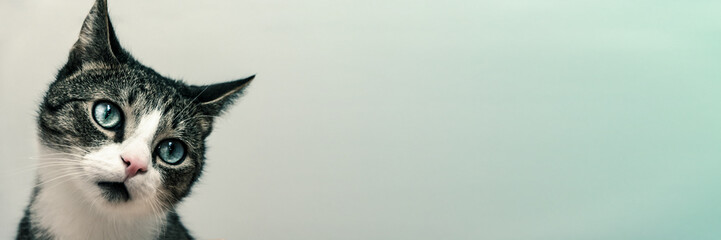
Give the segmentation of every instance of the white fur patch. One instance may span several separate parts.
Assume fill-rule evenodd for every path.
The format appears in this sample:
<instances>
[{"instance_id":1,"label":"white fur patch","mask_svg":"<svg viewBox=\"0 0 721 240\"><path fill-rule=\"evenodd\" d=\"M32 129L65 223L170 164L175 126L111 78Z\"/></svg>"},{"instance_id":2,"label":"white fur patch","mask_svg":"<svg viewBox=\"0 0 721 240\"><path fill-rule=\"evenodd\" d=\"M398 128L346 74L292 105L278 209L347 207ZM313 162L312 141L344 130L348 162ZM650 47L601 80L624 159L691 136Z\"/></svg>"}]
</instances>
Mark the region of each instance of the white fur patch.
<instances>
[{"instance_id":1,"label":"white fur patch","mask_svg":"<svg viewBox=\"0 0 721 240\"><path fill-rule=\"evenodd\" d=\"M109 144L93 152L83 153L63 153L42 146L42 156L38 172L41 189L32 207L33 221L47 229L59 239L154 239L165 220L166 213L160 208L157 188L162 184L162 177L158 171L152 167L151 161L154 139L161 117L161 112L156 110L145 114L134 122L126 122L126 129L131 131L129 137L121 143ZM125 179L125 165L119 156L129 152L140 157L149 164L147 171L124 181L131 197L128 202L111 203L106 200L97 184L104 181L119 182ZM135 119L125 119L130 121Z\"/></svg>"}]
</instances>

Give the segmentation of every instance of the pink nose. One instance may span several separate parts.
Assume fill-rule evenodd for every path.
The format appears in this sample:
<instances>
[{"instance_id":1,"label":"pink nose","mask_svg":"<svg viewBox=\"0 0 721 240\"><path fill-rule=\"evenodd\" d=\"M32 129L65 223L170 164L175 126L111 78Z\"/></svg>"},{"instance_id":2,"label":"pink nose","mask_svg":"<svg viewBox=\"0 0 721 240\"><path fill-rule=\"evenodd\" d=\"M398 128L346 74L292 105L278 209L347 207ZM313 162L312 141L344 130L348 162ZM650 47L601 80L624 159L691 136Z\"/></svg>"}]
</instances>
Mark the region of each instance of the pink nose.
<instances>
[{"instance_id":1,"label":"pink nose","mask_svg":"<svg viewBox=\"0 0 721 240\"><path fill-rule=\"evenodd\" d=\"M139 157L133 156L124 155L120 157L125 164L126 166L126 180L140 173L146 172L147 170L148 163L146 161L142 161Z\"/></svg>"}]
</instances>

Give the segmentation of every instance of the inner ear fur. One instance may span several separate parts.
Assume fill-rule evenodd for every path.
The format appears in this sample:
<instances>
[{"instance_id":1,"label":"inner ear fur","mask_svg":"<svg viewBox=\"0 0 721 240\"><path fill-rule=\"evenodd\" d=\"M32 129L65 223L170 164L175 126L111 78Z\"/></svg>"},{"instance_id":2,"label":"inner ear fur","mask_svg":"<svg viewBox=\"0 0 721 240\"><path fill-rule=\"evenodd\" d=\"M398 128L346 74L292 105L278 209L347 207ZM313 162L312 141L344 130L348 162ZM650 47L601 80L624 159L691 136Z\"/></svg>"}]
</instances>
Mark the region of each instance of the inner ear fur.
<instances>
[{"instance_id":1,"label":"inner ear fur","mask_svg":"<svg viewBox=\"0 0 721 240\"><path fill-rule=\"evenodd\" d=\"M86 17L77 40L73 46L68 57L68 61L60 72L60 75L69 75L83 67L83 64L102 65L110 66L131 61L132 57L121 47L116 35L108 14L107 0L97 0Z\"/></svg>"},{"instance_id":2,"label":"inner ear fur","mask_svg":"<svg viewBox=\"0 0 721 240\"><path fill-rule=\"evenodd\" d=\"M190 97L196 101L207 115L217 116L243 94L244 90L250 83L254 79L255 75L242 79L220 83L200 86L189 86Z\"/></svg>"}]
</instances>

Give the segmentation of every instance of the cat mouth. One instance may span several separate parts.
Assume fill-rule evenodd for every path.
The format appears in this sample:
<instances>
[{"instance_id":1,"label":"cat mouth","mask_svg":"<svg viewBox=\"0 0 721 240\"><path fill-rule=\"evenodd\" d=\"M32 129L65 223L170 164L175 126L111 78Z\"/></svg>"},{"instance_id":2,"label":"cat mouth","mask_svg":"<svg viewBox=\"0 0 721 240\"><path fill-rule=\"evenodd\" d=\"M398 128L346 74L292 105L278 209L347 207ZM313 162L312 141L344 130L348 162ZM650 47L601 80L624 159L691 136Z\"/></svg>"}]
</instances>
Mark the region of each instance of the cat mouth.
<instances>
[{"instance_id":1,"label":"cat mouth","mask_svg":"<svg viewBox=\"0 0 721 240\"><path fill-rule=\"evenodd\" d=\"M123 182L98 182L97 184L103 192L103 196L110 202L126 202L130 200L130 196L126 186Z\"/></svg>"}]
</instances>

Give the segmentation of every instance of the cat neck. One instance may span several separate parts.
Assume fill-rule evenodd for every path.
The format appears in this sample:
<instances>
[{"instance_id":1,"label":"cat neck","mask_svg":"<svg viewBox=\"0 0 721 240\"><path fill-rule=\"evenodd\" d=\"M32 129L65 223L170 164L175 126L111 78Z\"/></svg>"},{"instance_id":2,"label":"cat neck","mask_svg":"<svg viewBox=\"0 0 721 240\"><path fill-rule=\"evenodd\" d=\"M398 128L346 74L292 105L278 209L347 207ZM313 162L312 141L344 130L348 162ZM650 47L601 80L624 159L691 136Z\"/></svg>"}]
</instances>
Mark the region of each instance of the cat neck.
<instances>
[{"instance_id":1,"label":"cat neck","mask_svg":"<svg viewBox=\"0 0 721 240\"><path fill-rule=\"evenodd\" d=\"M138 217L116 216L100 212L81 198L77 192L70 183L61 183L56 185L39 187L31 205L29 208L33 224L37 224L38 229L43 229L44 234L50 235L54 239L155 239L159 236L167 218L167 214Z\"/></svg>"}]
</instances>

